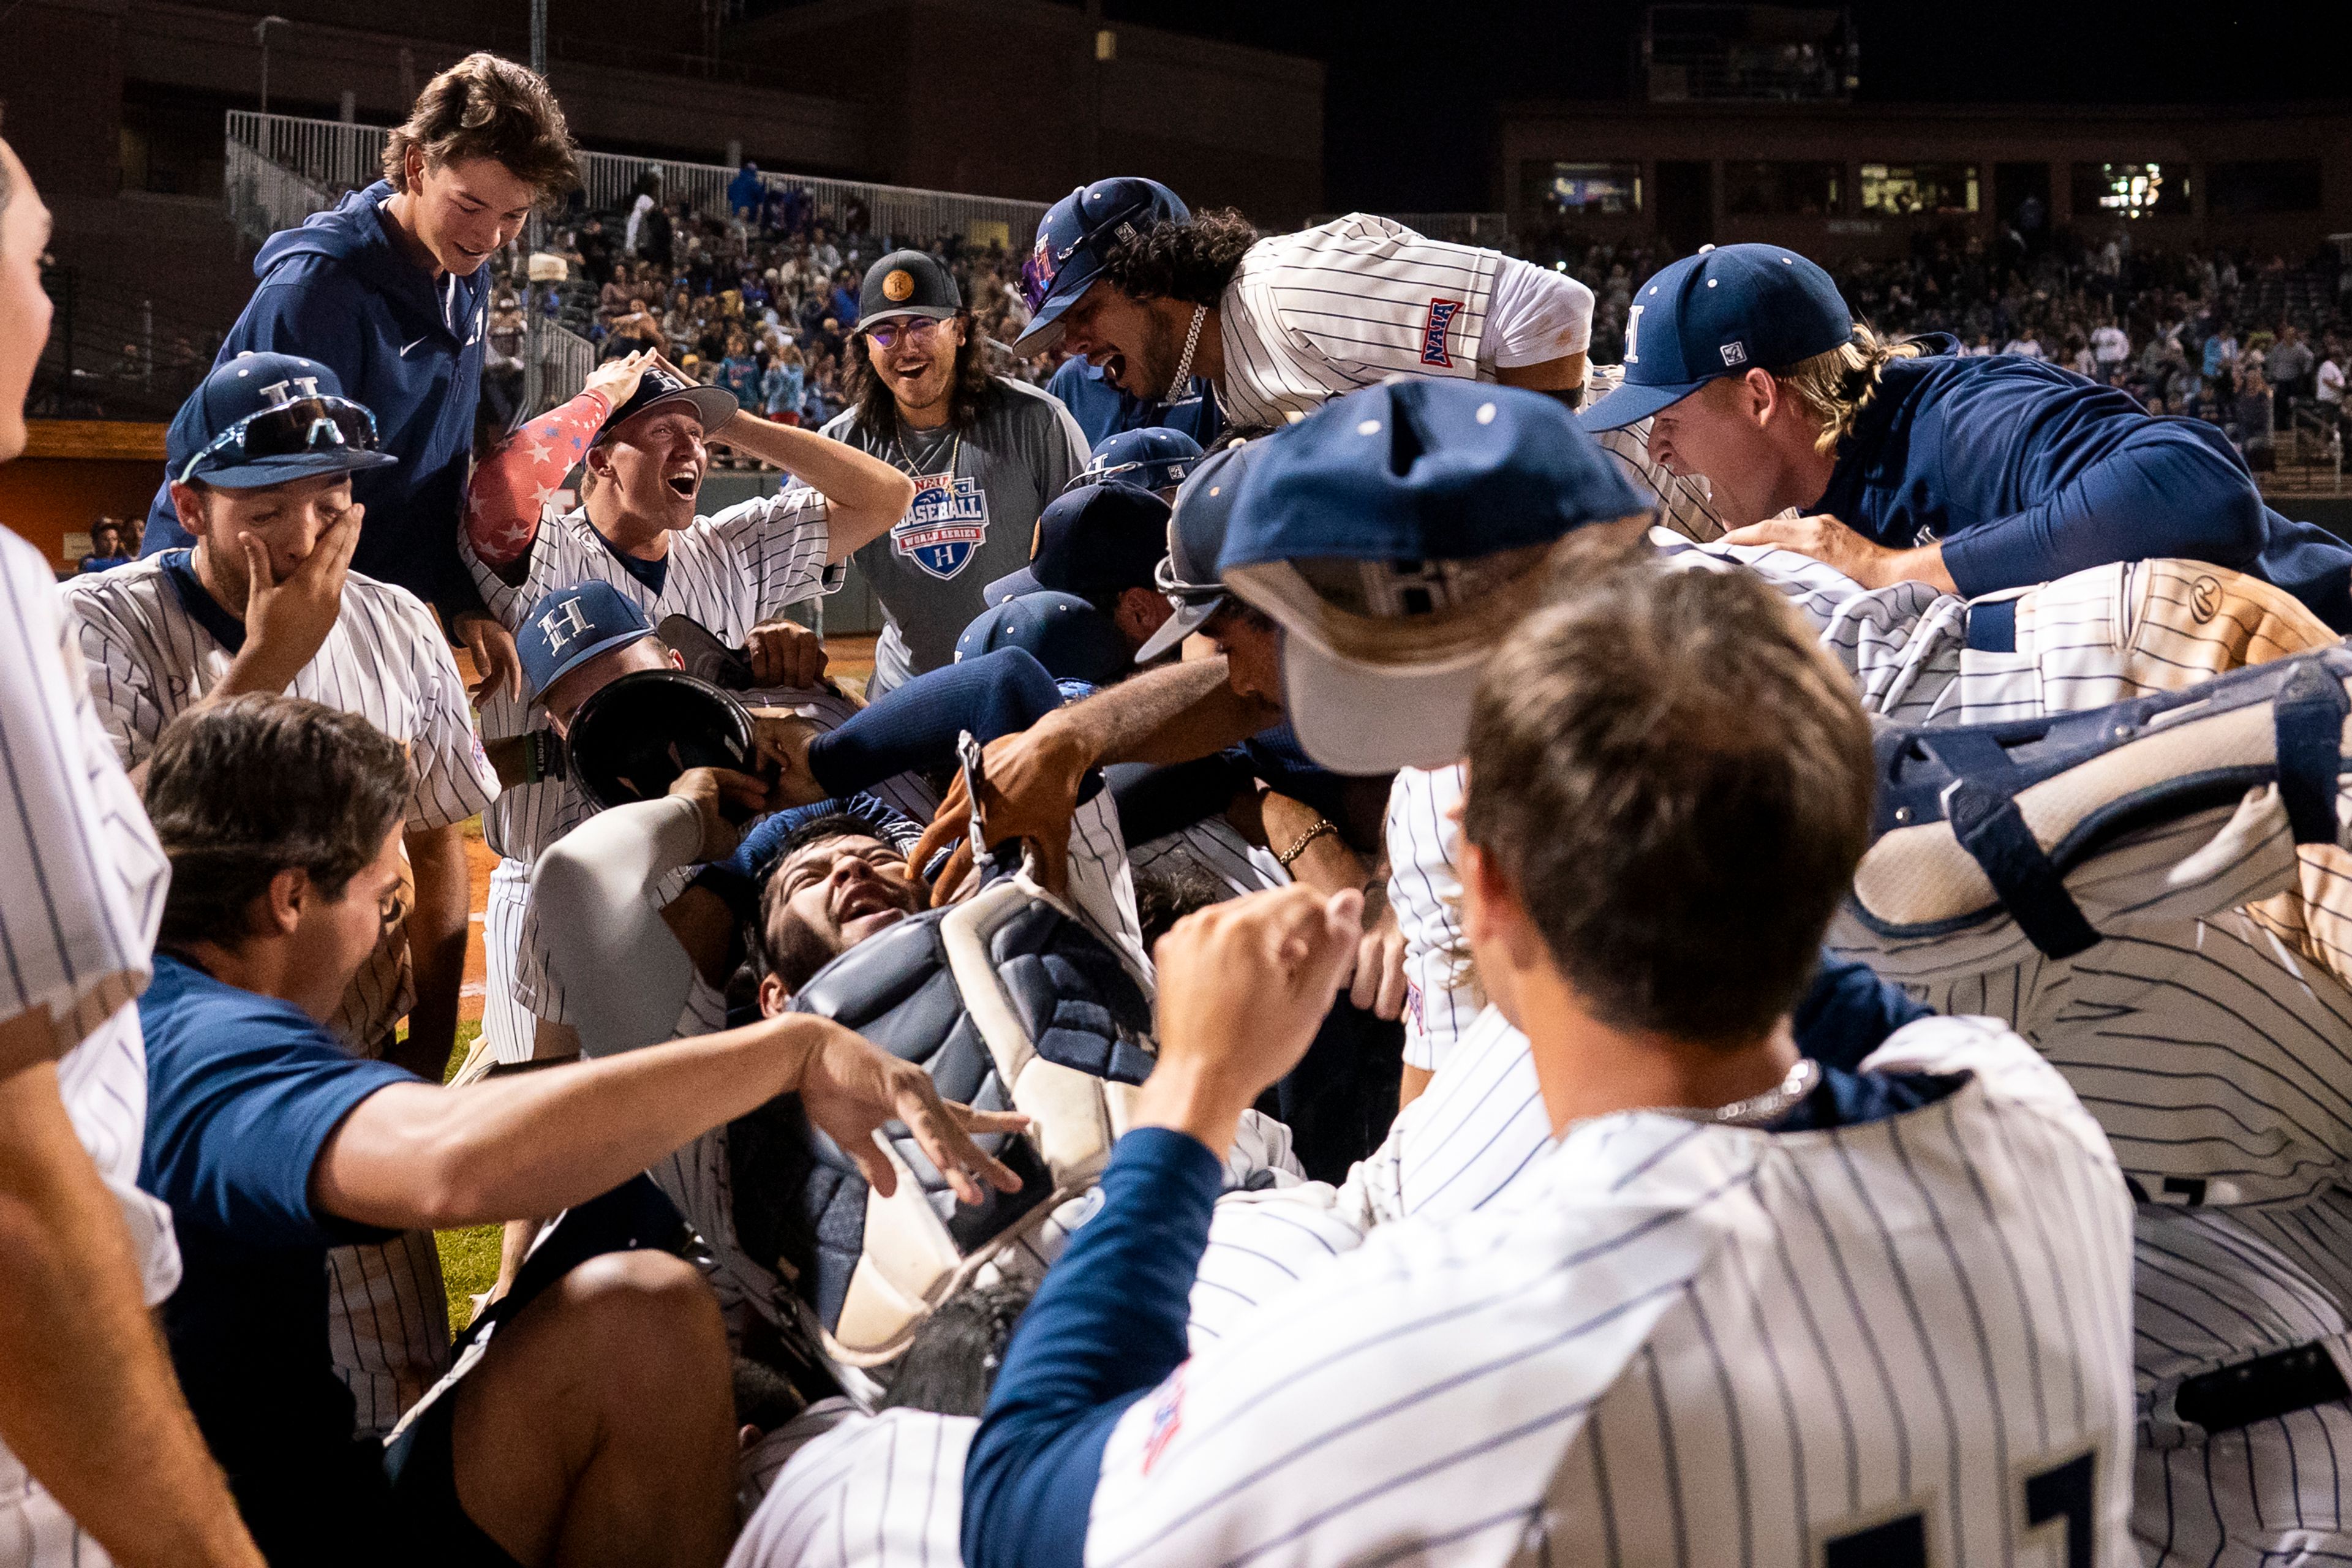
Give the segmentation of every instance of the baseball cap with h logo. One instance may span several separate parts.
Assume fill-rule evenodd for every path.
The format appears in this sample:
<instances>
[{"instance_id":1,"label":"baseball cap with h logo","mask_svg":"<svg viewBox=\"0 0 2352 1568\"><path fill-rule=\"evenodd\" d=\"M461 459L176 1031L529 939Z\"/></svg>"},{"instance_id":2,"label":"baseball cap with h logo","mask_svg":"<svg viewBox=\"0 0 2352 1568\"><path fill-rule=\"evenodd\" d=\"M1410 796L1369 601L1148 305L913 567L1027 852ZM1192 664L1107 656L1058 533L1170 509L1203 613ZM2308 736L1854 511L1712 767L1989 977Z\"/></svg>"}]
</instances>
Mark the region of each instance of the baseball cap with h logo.
<instances>
[{"instance_id":1,"label":"baseball cap with h logo","mask_svg":"<svg viewBox=\"0 0 2352 1568\"><path fill-rule=\"evenodd\" d=\"M517 647L530 696L536 701L566 673L595 656L656 635L645 614L605 581L589 581L552 591L535 603L527 613L517 635Z\"/></svg>"},{"instance_id":2,"label":"baseball cap with h logo","mask_svg":"<svg viewBox=\"0 0 2352 1568\"><path fill-rule=\"evenodd\" d=\"M1580 412L1577 423L1594 434L1630 426L1680 401L1710 381L1755 369L1781 370L1851 342L1855 322L1830 275L1816 264L1777 245L1742 244L1707 248L1663 268L1636 289L1626 317L1623 384Z\"/></svg>"}]
</instances>

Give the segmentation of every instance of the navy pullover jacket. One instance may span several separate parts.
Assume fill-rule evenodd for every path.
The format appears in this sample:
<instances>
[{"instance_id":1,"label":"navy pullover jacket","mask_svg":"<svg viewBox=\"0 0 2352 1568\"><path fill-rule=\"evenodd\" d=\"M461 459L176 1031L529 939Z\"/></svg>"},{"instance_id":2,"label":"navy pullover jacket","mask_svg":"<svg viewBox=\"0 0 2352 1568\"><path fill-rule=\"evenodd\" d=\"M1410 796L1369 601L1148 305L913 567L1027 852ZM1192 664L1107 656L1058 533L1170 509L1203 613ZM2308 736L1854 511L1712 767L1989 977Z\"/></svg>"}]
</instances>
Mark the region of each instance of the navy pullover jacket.
<instances>
[{"instance_id":1,"label":"navy pullover jacket","mask_svg":"<svg viewBox=\"0 0 2352 1568\"><path fill-rule=\"evenodd\" d=\"M259 284L222 345L216 365L245 351L289 353L320 361L335 370L347 395L373 412L383 448L400 458L399 464L353 474L353 498L367 509L352 569L410 589L443 613L480 608L481 600L457 552L479 395L489 273L487 265L467 279L446 275L436 281L399 248L379 208L394 190L380 181L265 243L254 262ZM142 555L192 543L178 522L166 485L158 489L142 540Z\"/></svg>"},{"instance_id":2,"label":"navy pullover jacket","mask_svg":"<svg viewBox=\"0 0 2352 1568\"><path fill-rule=\"evenodd\" d=\"M2338 633L2352 631L2352 548L2312 525L2292 521L2266 507L2247 464L2217 428L2196 420L2149 416L2129 395L2023 356L1963 357L1939 334L1926 340L1934 352L1885 365L1881 388L1840 448L1829 487L1813 507L1891 549L1942 542L1944 563L1963 597L2031 584L2115 562L2166 557L2200 560L2255 575L2294 595Z\"/></svg>"}]
</instances>

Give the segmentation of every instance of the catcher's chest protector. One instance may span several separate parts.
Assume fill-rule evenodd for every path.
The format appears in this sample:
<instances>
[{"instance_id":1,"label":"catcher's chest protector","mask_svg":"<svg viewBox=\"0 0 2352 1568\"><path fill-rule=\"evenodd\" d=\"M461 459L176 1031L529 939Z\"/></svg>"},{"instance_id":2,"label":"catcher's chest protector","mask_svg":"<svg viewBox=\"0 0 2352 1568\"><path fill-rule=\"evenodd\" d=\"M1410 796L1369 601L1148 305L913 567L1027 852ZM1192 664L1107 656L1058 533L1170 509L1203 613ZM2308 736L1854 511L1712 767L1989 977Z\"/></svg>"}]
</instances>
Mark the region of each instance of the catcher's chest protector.
<instances>
[{"instance_id":1,"label":"catcher's chest protector","mask_svg":"<svg viewBox=\"0 0 2352 1568\"><path fill-rule=\"evenodd\" d=\"M880 1366L900 1354L927 1314L1065 1201L1089 1188L1129 1121L1135 1089L1152 1067L1151 1005L1136 977L1068 909L1022 874L1002 876L968 901L895 924L833 961L793 999L793 1010L831 1017L930 1073L941 1095L985 1110L1018 1110L1033 1118L1028 1133L980 1138L981 1145L1024 1177L1024 1189L963 1206L899 1123L885 1130L899 1181L893 1197L878 1198L835 1144L806 1121L796 1098L781 1098L731 1124L727 1140L737 1241L751 1258L774 1263L813 1314L828 1354L848 1366Z\"/></svg>"}]
</instances>

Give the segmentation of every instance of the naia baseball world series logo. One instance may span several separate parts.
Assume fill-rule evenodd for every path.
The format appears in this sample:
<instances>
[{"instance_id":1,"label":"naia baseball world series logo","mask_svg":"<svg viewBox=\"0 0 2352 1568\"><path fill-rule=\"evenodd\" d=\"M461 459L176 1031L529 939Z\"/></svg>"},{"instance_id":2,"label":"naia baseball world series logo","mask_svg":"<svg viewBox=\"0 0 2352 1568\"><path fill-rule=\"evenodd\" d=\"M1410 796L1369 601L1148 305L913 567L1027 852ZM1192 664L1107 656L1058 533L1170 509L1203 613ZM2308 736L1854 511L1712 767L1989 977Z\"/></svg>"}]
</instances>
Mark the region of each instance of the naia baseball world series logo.
<instances>
[{"instance_id":1,"label":"naia baseball world series logo","mask_svg":"<svg viewBox=\"0 0 2352 1568\"><path fill-rule=\"evenodd\" d=\"M974 550L985 541L988 526L987 502L974 478L944 473L915 477L916 494L908 512L892 529L892 550L937 579L952 579L967 565Z\"/></svg>"},{"instance_id":2,"label":"naia baseball world series logo","mask_svg":"<svg viewBox=\"0 0 2352 1568\"><path fill-rule=\"evenodd\" d=\"M1447 339L1452 322L1465 304L1460 300L1432 299L1423 325L1420 359L1423 363L1450 368L1454 363L1447 348Z\"/></svg>"}]
</instances>

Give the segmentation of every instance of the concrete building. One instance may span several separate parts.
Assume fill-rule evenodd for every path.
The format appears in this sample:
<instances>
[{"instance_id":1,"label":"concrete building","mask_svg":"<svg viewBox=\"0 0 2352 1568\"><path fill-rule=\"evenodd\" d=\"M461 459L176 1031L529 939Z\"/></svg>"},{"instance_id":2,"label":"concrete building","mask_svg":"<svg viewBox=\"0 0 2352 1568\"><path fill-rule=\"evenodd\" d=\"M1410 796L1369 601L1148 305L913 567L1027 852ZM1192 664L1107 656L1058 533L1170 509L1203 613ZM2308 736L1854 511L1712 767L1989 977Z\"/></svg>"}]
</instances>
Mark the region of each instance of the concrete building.
<instances>
[{"instance_id":1,"label":"concrete building","mask_svg":"<svg viewBox=\"0 0 2352 1568\"><path fill-rule=\"evenodd\" d=\"M1123 25L1097 37L1081 8L1038 0L816 0L737 22L741 7L711 0L633 0L629 5L559 6L548 75L583 147L713 163L735 148L772 170L1046 201L1102 173L1148 173L1169 180L1196 203L1238 205L1266 227L1293 226L1321 204L1323 67L1316 62ZM7 7L0 64L0 123L58 216L54 253L93 302L133 286L171 324L228 320L250 290L251 276L221 206L224 111L268 105L274 112L395 124L430 75L476 47L528 58L527 0L21 0Z\"/></svg>"},{"instance_id":2,"label":"concrete building","mask_svg":"<svg viewBox=\"0 0 2352 1568\"><path fill-rule=\"evenodd\" d=\"M2148 244L2249 246L2301 259L2321 235L2352 230L2352 114L2340 108L2081 108L1696 101L1641 103L1514 103L1500 111L1495 201L1524 233L1563 223L1591 238L1664 237L1681 250L1706 242L1771 241L1813 255L1899 255L1922 228L1978 230L2022 220L2095 235L2121 227Z\"/></svg>"}]
</instances>

